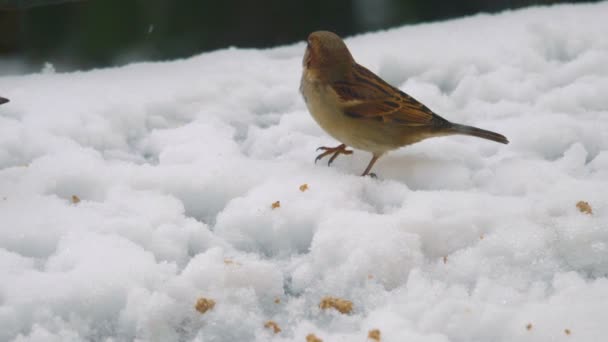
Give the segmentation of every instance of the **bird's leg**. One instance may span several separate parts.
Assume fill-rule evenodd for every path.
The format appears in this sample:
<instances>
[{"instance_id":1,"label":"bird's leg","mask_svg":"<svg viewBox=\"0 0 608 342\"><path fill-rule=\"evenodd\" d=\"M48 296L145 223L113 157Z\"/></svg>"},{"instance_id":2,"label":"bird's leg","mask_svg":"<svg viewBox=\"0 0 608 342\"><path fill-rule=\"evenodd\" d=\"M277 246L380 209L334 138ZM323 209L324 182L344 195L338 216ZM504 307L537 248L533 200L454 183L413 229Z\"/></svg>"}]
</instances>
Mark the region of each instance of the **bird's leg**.
<instances>
[{"instance_id":1,"label":"bird's leg","mask_svg":"<svg viewBox=\"0 0 608 342\"><path fill-rule=\"evenodd\" d=\"M333 154L329 160L328 162L328 166L331 165L334 160L341 154L349 155L353 153L352 149L347 151L345 143L340 145L332 148L333 147L324 147L324 146L317 148L317 151L321 150L326 152L324 152L318 155L315 159L315 163L319 160L323 158L328 155Z\"/></svg>"},{"instance_id":2,"label":"bird's leg","mask_svg":"<svg viewBox=\"0 0 608 342\"><path fill-rule=\"evenodd\" d=\"M371 177L376 178L376 176L374 173L370 173L371 170L376 161L380 158L381 154L377 155L378 154L374 154L368 165L364 171L361 175L362 176L370 175Z\"/></svg>"}]
</instances>

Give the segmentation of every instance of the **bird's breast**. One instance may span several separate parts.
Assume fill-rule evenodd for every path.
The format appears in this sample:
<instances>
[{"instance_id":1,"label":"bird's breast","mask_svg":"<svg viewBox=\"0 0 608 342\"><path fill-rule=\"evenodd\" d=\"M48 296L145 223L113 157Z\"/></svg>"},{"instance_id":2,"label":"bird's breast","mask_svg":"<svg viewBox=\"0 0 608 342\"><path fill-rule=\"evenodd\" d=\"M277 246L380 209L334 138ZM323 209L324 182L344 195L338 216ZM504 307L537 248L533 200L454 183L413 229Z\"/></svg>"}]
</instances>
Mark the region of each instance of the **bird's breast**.
<instances>
[{"instance_id":1,"label":"bird's breast","mask_svg":"<svg viewBox=\"0 0 608 342\"><path fill-rule=\"evenodd\" d=\"M346 124L345 117L342 113L336 101L332 96L329 86L314 79L310 73L305 71L302 76L300 88L302 94L309 111L314 119L325 131L338 140L343 141L340 137L342 136L341 132Z\"/></svg>"},{"instance_id":2,"label":"bird's breast","mask_svg":"<svg viewBox=\"0 0 608 342\"><path fill-rule=\"evenodd\" d=\"M329 85L314 78L314 75L309 74L305 71L302 76L300 89L304 98L310 114L323 130L335 139L347 145L355 148L372 152L378 152L382 153L390 148L384 144L385 134L381 129L376 129L370 126L378 125L375 123L370 124L365 120L354 119L344 114L339 98Z\"/></svg>"}]
</instances>

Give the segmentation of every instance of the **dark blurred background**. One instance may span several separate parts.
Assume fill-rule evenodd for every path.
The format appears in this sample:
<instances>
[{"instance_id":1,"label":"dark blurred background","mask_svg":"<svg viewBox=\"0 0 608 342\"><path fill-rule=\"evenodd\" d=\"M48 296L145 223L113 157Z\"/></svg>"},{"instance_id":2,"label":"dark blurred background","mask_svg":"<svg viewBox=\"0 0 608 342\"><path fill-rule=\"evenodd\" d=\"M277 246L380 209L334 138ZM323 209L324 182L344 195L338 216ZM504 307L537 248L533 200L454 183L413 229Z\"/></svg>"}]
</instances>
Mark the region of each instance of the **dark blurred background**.
<instances>
[{"instance_id":1,"label":"dark blurred background","mask_svg":"<svg viewBox=\"0 0 608 342\"><path fill-rule=\"evenodd\" d=\"M471 0L451 1L427 0L185 0L0 0L0 74L39 71L45 62L52 63L58 71L96 68L144 60L164 60L187 57L206 51L230 46L247 47L269 47L303 40L309 32L319 29L332 30L344 36L414 23L434 21L485 12L490 13L527 6L579 1L533 0Z\"/></svg>"}]
</instances>

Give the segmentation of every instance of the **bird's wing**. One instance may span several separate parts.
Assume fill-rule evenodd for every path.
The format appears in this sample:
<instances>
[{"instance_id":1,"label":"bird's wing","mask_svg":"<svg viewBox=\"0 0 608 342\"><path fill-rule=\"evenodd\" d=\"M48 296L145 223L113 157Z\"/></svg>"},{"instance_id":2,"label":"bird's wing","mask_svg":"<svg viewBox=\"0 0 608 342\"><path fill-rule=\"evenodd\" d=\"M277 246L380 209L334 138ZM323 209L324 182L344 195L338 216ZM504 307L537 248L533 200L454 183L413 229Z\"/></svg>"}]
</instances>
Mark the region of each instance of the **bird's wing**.
<instances>
[{"instance_id":1,"label":"bird's wing","mask_svg":"<svg viewBox=\"0 0 608 342\"><path fill-rule=\"evenodd\" d=\"M432 119L437 116L431 110L410 96L395 88L390 85L373 73L360 65L356 64L353 70L352 76L349 80L332 82L331 86L341 100L346 115L355 118L376 120L386 122L391 122L411 126L419 126L431 124Z\"/></svg>"}]
</instances>

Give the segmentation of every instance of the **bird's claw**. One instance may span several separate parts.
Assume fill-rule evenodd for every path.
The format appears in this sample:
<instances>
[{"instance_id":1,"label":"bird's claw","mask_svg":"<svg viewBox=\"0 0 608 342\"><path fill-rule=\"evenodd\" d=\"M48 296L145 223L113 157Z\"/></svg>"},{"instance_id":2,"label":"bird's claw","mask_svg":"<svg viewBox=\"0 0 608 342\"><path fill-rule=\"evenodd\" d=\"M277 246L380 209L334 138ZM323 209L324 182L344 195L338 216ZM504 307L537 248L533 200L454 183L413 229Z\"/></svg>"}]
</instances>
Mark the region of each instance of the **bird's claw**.
<instances>
[{"instance_id":1,"label":"bird's claw","mask_svg":"<svg viewBox=\"0 0 608 342\"><path fill-rule=\"evenodd\" d=\"M345 143L340 145L332 148L333 147L327 147L323 146L316 149L318 151L320 150L325 151L317 156L315 159L315 163L326 156L332 154L328 162L328 166L330 166L337 157L341 154L349 155L353 153L352 149L347 151Z\"/></svg>"}]
</instances>

